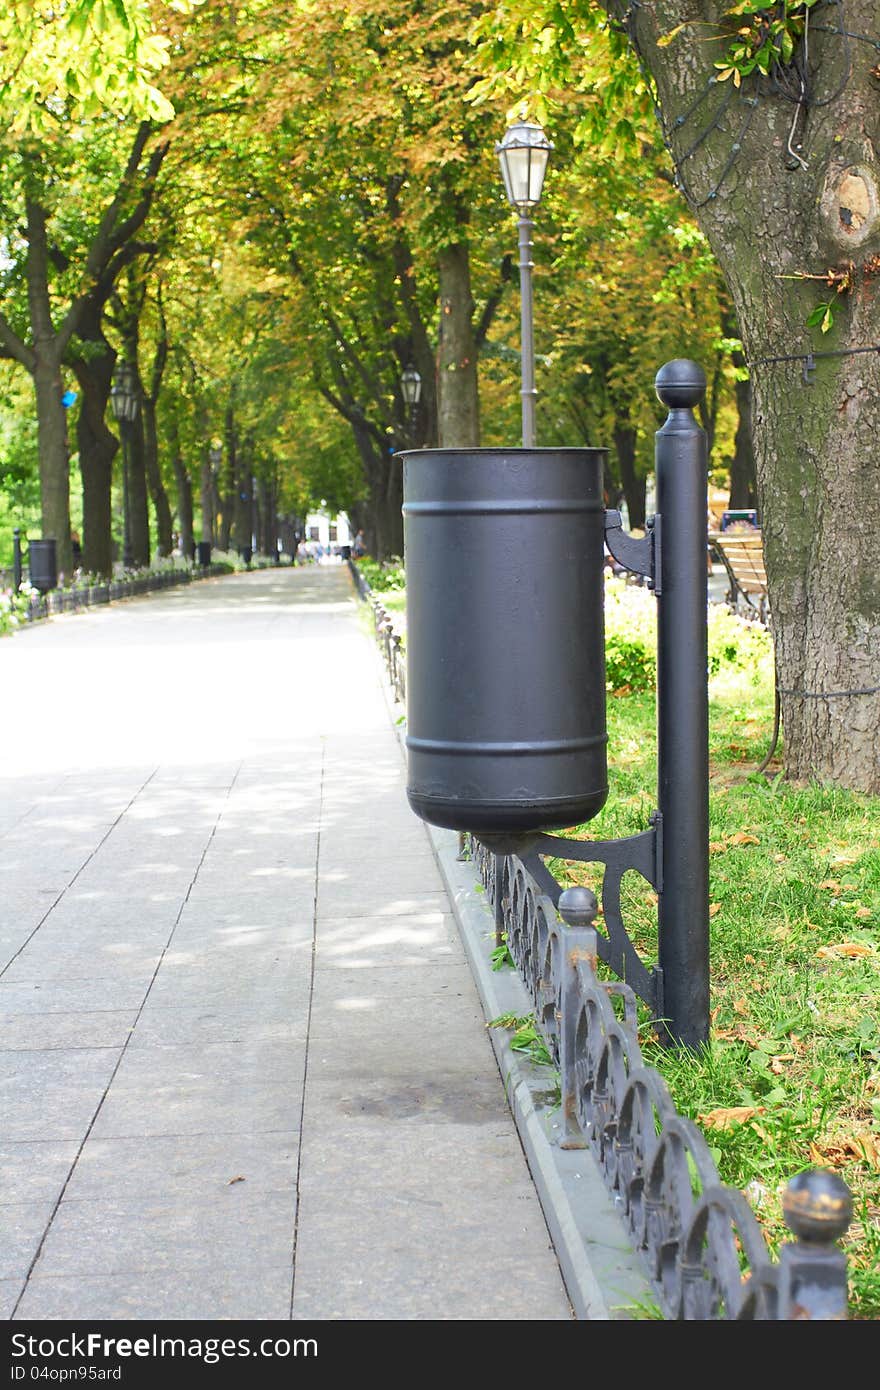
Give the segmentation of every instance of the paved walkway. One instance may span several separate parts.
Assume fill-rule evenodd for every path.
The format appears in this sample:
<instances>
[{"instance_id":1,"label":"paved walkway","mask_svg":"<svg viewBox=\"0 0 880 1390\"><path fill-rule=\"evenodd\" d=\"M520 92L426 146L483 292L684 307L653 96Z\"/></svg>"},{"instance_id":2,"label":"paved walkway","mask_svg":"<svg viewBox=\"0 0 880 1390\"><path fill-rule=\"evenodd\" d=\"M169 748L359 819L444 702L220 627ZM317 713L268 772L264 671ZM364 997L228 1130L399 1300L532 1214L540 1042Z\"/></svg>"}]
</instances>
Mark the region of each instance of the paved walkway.
<instances>
[{"instance_id":1,"label":"paved walkway","mask_svg":"<svg viewBox=\"0 0 880 1390\"><path fill-rule=\"evenodd\" d=\"M425 829L407 808L402 753L385 700L375 648L364 629L346 570L289 569L237 575L39 625L0 642L0 673L5 709L0 788L0 1070L2 1074L0 1317L8 1320L163 1319L571 1319L570 1305L504 1093L476 992Z\"/></svg>"}]
</instances>

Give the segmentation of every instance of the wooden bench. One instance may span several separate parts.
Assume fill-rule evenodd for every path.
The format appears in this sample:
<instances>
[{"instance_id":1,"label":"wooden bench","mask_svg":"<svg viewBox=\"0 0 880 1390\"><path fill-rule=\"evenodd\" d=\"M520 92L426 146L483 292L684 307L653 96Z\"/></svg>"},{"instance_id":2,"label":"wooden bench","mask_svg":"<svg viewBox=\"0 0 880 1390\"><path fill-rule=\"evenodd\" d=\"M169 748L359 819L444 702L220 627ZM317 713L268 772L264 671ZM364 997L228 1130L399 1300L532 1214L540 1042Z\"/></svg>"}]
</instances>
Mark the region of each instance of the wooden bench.
<instances>
[{"instance_id":1,"label":"wooden bench","mask_svg":"<svg viewBox=\"0 0 880 1390\"><path fill-rule=\"evenodd\" d=\"M726 600L733 610L756 616L763 624L768 622L768 594L761 531L732 529L711 535L711 545L725 567L730 583Z\"/></svg>"}]
</instances>

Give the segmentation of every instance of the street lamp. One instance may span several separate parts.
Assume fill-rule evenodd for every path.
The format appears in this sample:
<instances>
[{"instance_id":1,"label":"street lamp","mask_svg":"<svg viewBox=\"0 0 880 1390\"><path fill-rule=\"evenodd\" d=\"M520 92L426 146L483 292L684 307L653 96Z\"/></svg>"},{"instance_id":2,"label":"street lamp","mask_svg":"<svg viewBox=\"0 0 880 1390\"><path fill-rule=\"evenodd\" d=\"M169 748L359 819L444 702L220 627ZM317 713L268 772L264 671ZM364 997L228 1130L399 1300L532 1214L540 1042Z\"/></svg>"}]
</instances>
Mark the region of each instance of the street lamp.
<instances>
[{"instance_id":1,"label":"street lamp","mask_svg":"<svg viewBox=\"0 0 880 1390\"><path fill-rule=\"evenodd\" d=\"M495 147L500 163L506 195L511 205L519 214L519 261L521 296L521 353L522 439L523 447L533 447L535 443L535 400L536 396L534 363L531 242L532 222L530 212L540 201L549 155L553 146L537 123L519 122L508 128L503 138Z\"/></svg>"},{"instance_id":2,"label":"street lamp","mask_svg":"<svg viewBox=\"0 0 880 1390\"><path fill-rule=\"evenodd\" d=\"M407 407L409 424L411 431L414 422L416 409L421 398L421 377L414 365L410 363L403 371L401 375L401 389L404 402Z\"/></svg>"},{"instance_id":3,"label":"street lamp","mask_svg":"<svg viewBox=\"0 0 880 1390\"><path fill-rule=\"evenodd\" d=\"M414 407L419 403L421 392L421 375L411 363L403 370L401 378L401 385L404 402L410 407Z\"/></svg>"},{"instance_id":4,"label":"street lamp","mask_svg":"<svg viewBox=\"0 0 880 1390\"><path fill-rule=\"evenodd\" d=\"M117 367L110 393L111 406L114 416L119 424L123 458L123 499L124 519L123 566L127 569L133 568L129 486L130 429L139 412L139 401L134 370L128 363L122 362Z\"/></svg>"}]
</instances>

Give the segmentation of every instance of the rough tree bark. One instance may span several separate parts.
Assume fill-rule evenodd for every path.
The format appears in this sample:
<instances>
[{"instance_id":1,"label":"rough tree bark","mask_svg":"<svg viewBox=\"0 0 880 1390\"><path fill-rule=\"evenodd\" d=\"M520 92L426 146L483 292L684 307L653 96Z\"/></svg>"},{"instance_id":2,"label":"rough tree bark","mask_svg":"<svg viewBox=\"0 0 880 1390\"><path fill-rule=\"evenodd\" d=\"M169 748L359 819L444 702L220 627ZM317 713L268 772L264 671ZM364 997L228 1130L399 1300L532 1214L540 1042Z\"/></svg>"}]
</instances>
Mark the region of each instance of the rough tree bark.
<instances>
[{"instance_id":1,"label":"rough tree bark","mask_svg":"<svg viewBox=\"0 0 880 1390\"><path fill-rule=\"evenodd\" d=\"M159 304L160 332L157 340L150 372L149 390L143 389L143 400L146 477L155 513L157 537L157 553L163 557L170 556L173 546L173 523L170 503L160 469L157 421L157 408L168 355L168 336L160 294Z\"/></svg>"},{"instance_id":2,"label":"rough tree bark","mask_svg":"<svg viewBox=\"0 0 880 1390\"><path fill-rule=\"evenodd\" d=\"M438 257L438 278L440 318L437 358L438 400L438 442L442 448L474 448L480 444L479 401L477 375L477 349L473 322L474 306L471 289L469 250L467 242L460 242L440 250Z\"/></svg>"},{"instance_id":3,"label":"rough tree bark","mask_svg":"<svg viewBox=\"0 0 880 1390\"><path fill-rule=\"evenodd\" d=\"M192 484L181 449L176 421L172 419L169 430L172 460L176 485L179 545L182 554L187 560L194 557L194 537L193 492Z\"/></svg>"},{"instance_id":4,"label":"rough tree bark","mask_svg":"<svg viewBox=\"0 0 880 1390\"><path fill-rule=\"evenodd\" d=\"M69 454L61 372L61 361L66 343L56 332L52 318L49 288L49 257L46 210L32 197L26 203L27 243L27 288L33 348L31 369L34 383L37 416L43 538L55 538L58 572L69 576L73 569L69 509Z\"/></svg>"},{"instance_id":5,"label":"rough tree bark","mask_svg":"<svg viewBox=\"0 0 880 1390\"><path fill-rule=\"evenodd\" d=\"M809 41L772 81L752 73L737 91L732 81L712 82L713 69L743 17L724 23L726 5L708 0L662 0L634 6L615 0L604 7L626 25L643 64L655 82L664 131L686 196L719 261L731 291L752 380L756 468L785 739L785 773L795 781L813 778L870 793L880 793L880 509L876 451L880 422L880 359L877 309L880 284L880 107L875 74L880 16L875 0L847 0L845 18L840 5L820 2L809 11ZM805 322L819 301L836 301L834 327L825 335ZM822 281L830 272L852 284L843 294Z\"/></svg>"},{"instance_id":6,"label":"rough tree bark","mask_svg":"<svg viewBox=\"0 0 880 1390\"><path fill-rule=\"evenodd\" d=\"M201 454L199 479L200 485L201 529L201 540L210 544L214 544L215 536L215 522L214 479L210 456L209 445L203 445Z\"/></svg>"},{"instance_id":7,"label":"rough tree bark","mask_svg":"<svg viewBox=\"0 0 880 1390\"><path fill-rule=\"evenodd\" d=\"M116 355L103 334L99 309L96 318L83 333L93 350L87 361L80 358L73 363L82 394L77 423L77 439L83 495L83 567L88 572L108 578L112 572L112 537L111 492L113 462L119 448L119 441L109 428L105 419Z\"/></svg>"},{"instance_id":8,"label":"rough tree bark","mask_svg":"<svg viewBox=\"0 0 880 1390\"><path fill-rule=\"evenodd\" d=\"M618 419L613 427L613 440L619 466L622 487L627 506L630 527L634 530L641 530L645 528L646 518L646 478L637 474L635 465L636 457L637 432L635 427Z\"/></svg>"}]
</instances>

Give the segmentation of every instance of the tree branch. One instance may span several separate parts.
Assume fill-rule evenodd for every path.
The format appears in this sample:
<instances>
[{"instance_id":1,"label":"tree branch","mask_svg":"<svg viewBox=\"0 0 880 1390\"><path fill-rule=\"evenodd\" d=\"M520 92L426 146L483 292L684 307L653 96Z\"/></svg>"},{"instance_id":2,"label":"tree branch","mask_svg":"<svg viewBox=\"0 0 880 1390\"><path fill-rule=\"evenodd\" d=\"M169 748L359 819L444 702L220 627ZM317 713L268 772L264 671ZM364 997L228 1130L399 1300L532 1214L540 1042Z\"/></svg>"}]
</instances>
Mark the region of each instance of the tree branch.
<instances>
[{"instance_id":1,"label":"tree branch","mask_svg":"<svg viewBox=\"0 0 880 1390\"><path fill-rule=\"evenodd\" d=\"M485 341L490 327L502 299L505 285L513 278L513 261L511 255L505 255L501 264L499 280L495 288L488 298L474 332L474 341L478 351L482 347Z\"/></svg>"}]
</instances>

